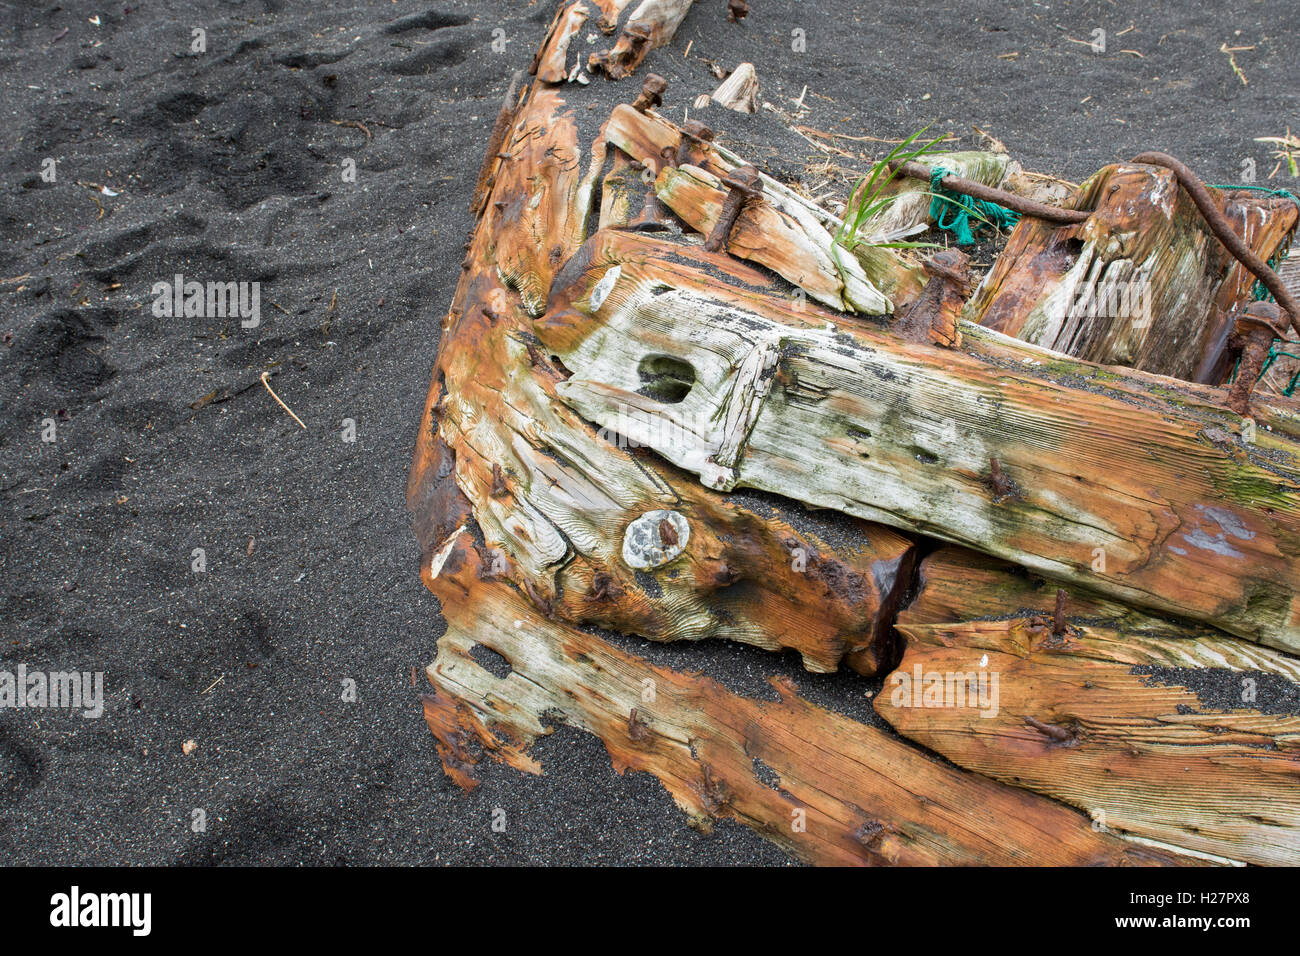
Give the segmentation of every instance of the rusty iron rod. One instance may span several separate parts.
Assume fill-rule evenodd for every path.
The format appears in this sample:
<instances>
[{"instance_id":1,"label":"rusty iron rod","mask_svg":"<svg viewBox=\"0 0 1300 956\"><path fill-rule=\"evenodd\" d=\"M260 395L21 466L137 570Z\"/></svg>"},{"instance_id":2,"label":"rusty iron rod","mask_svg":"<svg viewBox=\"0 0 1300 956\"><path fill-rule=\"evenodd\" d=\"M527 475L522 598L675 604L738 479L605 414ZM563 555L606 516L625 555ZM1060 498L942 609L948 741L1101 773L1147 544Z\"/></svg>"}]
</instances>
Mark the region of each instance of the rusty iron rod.
<instances>
[{"instance_id":1,"label":"rusty iron rod","mask_svg":"<svg viewBox=\"0 0 1300 956\"><path fill-rule=\"evenodd\" d=\"M1206 186L1185 164L1173 157L1159 151L1146 151L1133 158L1133 162L1160 166L1171 170L1192 199L1212 232L1224 247L1264 285L1288 315L1292 327L1300 335L1300 307L1275 272L1252 251L1234 231L1218 209ZM1011 193L949 174L940 181L943 186L955 192L996 203L1025 215L1063 224L1075 224L1088 220L1090 211L1064 209L1033 201ZM931 167L912 161L888 164L891 169L913 178L929 181L932 173Z\"/></svg>"},{"instance_id":2,"label":"rusty iron rod","mask_svg":"<svg viewBox=\"0 0 1300 956\"><path fill-rule=\"evenodd\" d=\"M941 184L954 192L995 203L1025 215L1063 224L1076 224L1086 221L1092 214L1088 211L1067 209L1042 203L954 175L947 175L941 179ZM920 180L931 181L932 167L913 161L899 163L889 163L890 169Z\"/></svg>"}]
</instances>

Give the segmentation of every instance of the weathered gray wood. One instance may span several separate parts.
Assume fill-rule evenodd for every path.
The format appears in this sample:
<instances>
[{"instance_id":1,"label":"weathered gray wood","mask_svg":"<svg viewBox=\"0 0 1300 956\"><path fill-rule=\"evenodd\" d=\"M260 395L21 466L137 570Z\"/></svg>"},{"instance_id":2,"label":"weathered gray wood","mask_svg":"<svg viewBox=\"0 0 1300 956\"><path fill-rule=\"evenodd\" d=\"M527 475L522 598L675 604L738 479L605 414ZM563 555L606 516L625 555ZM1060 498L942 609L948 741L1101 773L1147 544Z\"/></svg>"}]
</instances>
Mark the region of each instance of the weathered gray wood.
<instances>
[{"instance_id":1,"label":"weathered gray wood","mask_svg":"<svg viewBox=\"0 0 1300 956\"><path fill-rule=\"evenodd\" d=\"M691 247L629 234L597 234L583 252L586 268L569 272L536 330L573 376L556 387L560 397L585 418L612 427L631 408L651 422L671 423L636 437L713 488L754 487L968 545L1145 607L1171 611L1277 647L1300 650L1300 505L1296 444L1284 442L1269 454L1230 436L1241 420L1207 400L1220 394L1147 390L1144 379L1107 371L1120 384L1107 391L1071 378L1068 366L1048 375L1050 354L1004 346L1000 359L913 345L856 324L836 324L826 314L787 312L773 300L717 283L727 261ZM638 370L652 356L669 356L691 368L694 384L684 398L668 403L642 393ZM996 457L1003 481L992 475ZM681 263L688 254L701 268Z\"/></svg>"}]
</instances>

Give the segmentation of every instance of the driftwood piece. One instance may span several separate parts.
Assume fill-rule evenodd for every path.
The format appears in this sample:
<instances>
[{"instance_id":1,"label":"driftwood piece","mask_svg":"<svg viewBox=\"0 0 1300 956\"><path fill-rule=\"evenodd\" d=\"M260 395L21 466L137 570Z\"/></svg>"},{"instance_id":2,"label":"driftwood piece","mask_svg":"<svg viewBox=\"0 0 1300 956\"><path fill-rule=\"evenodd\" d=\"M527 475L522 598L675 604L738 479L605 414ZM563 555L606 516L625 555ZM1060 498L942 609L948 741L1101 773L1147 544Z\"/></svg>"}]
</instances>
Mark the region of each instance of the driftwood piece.
<instances>
[{"instance_id":1,"label":"driftwood piece","mask_svg":"<svg viewBox=\"0 0 1300 956\"><path fill-rule=\"evenodd\" d=\"M591 9L586 2L579 1L558 9L549 31L534 59L531 72L542 82L556 84L566 81L571 73L568 64L569 53L572 42L588 19Z\"/></svg>"},{"instance_id":2,"label":"driftwood piece","mask_svg":"<svg viewBox=\"0 0 1300 956\"><path fill-rule=\"evenodd\" d=\"M483 758L541 773L529 745L559 720L599 735L617 768L652 772L701 827L729 816L812 862L1096 864L1289 861L1294 819L1277 781L1290 779L1291 716L1219 705L1189 673L1260 676L1263 691L1295 685L1293 658L1219 634L1217 627L1275 646L1296 647L1300 508L1296 499L1300 412L1263 397L1249 433L1216 390L1074 360L951 318L955 302L938 287L917 313L918 272L890 250L859 246L850 257L901 314L954 348L914 344L819 302L803 303L761 257L785 267L808 253L808 236L835 235L838 219L770 177L723 252L702 251L720 180L736 178L742 159L703 135L691 140L659 115L619 106L606 122L567 103L565 38L582 16L608 32L627 11L621 0L579 0L558 14L525 97L508 97L501 142L488 152L480 216L446 322L408 486L425 583L438 597L447 620L424 709L447 774L469 788ZM746 698L708 678L655 666L614 631L663 641L719 638L799 653L812 681L842 665L867 676L899 663L891 623L912 582L913 542L873 519L998 553L1033 570L1010 573L991 559L944 547L925 561L919 597L899 618L909 663L956 668L977 644L1009 674L999 718L977 718L955 742L941 719L877 708L954 763L878 727L809 703L789 681L774 681L778 700ZM1072 582L1067 630L1053 635L1039 607L1058 582L1036 585L1034 573ZM1186 745L1191 771L1143 804L1154 774L1175 775L1171 746ZM850 270L832 242L810 286ZM681 3L640 4L667 24ZM682 219L655 206L670 183ZM505 657L509 672L479 664L485 648ZM1166 608L1184 620L1163 622L1138 608ZM1250 808L1252 786L1278 810ZM1180 823L1183 798L1204 804ZM643 57L632 41L615 64ZM1123 768L1115 786L1105 761Z\"/></svg>"},{"instance_id":3,"label":"driftwood piece","mask_svg":"<svg viewBox=\"0 0 1300 956\"><path fill-rule=\"evenodd\" d=\"M622 79L635 71L650 51L670 42L695 0L643 0L633 11L613 48L605 52L590 54L588 67L591 73L603 73L613 80Z\"/></svg>"},{"instance_id":4,"label":"driftwood piece","mask_svg":"<svg viewBox=\"0 0 1300 956\"><path fill-rule=\"evenodd\" d=\"M587 730L602 739L618 772L641 771L655 774L697 826L708 829L716 819L736 819L808 862L828 864L969 865L1111 865L1195 863L1195 858L1100 831L1079 813L1031 793L944 765L887 733L808 703L786 681L772 681L779 699L770 701L740 697L709 678L657 667L599 637L544 618L512 588L484 576L483 559L470 531L456 531L441 548L442 563L425 569L424 581L441 599L449 626L427 675L435 690L424 699L424 712L448 774L464 786L474 786L474 766L485 758L500 760L524 772L541 772L527 748L557 720ZM511 672L500 678L479 665L470 653L479 643L507 659Z\"/></svg>"},{"instance_id":5,"label":"driftwood piece","mask_svg":"<svg viewBox=\"0 0 1300 956\"><path fill-rule=\"evenodd\" d=\"M1000 365L973 355L912 344L867 328L825 326L829 314L793 310L776 298L719 283L730 267L728 259L694 251L688 264L673 243L624 233L597 233L553 291L547 314L536 325L537 334L573 374L556 391L583 417L609 427L626 407L674 426L646 443L717 490L754 487L977 548L1141 606L1169 610L1273 646L1300 649L1300 511L1296 447L1274 458L1228 438L1237 418L1222 409L1198 407L1182 395L1142 394L1139 380L1122 397L1044 374L1009 349ZM666 355L690 368L697 385L672 403L641 395L635 370L650 357Z\"/></svg>"},{"instance_id":6,"label":"driftwood piece","mask_svg":"<svg viewBox=\"0 0 1300 956\"><path fill-rule=\"evenodd\" d=\"M752 63L741 63L717 88L711 95L711 100L719 105L737 112L752 113L757 112L759 87L756 71Z\"/></svg>"},{"instance_id":7,"label":"driftwood piece","mask_svg":"<svg viewBox=\"0 0 1300 956\"><path fill-rule=\"evenodd\" d=\"M967 309L966 318L1017 338L1092 362L1123 365L1192 381L1205 358L1205 335L1216 310L1230 312L1244 303L1245 282L1226 287L1227 298L1219 295L1233 261L1210 232L1191 199L1167 168L1122 163L1104 168L1081 186L1073 208L1092 210L1092 217L1077 225L1058 226L1036 219L1022 219ZM1264 209L1266 217L1280 215L1275 204L1251 194L1237 193L1241 216L1249 216L1251 207ZM1266 259L1277 245L1275 230L1259 229L1252 238L1261 245L1254 249Z\"/></svg>"}]
</instances>

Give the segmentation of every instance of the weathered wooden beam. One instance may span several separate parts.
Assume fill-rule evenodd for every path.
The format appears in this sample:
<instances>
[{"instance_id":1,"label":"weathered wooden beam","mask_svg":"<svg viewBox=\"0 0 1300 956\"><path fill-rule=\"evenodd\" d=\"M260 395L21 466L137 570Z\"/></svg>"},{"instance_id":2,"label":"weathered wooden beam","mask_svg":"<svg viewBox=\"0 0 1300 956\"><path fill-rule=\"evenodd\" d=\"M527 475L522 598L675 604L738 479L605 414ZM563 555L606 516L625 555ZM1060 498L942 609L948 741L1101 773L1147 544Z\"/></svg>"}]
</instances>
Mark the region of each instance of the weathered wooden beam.
<instances>
[{"instance_id":1,"label":"weathered wooden beam","mask_svg":"<svg viewBox=\"0 0 1300 956\"><path fill-rule=\"evenodd\" d=\"M585 418L610 427L628 409L674 426L646 443L715 490L754 487L971 546L1136 605L1169 611L1275 647L1300 649L1300 515L1298 446L1288 438L1267 449L1233 437L1241 419L1191 390L1152 388L1142 376L1106 369L1115 386L1103 389L1003 340L959 352L910 343L811 306L799 311L768 291L734 277L734 260L675 242L616 231L595 234L558 282L535 332L572 374L556 393ZM642 394L636 369L653 356L667 356L691 368L696 385L669 403ZM1294 432L1294 421L1262 406L1259 426Z\"/></svg>"},{"instance_id":2,"label":"weathered wooden beam","mask_svg":"<svg viewBox=\"0 0 1300 956\"><path fill-rule=\"evenodd\" d=\"M1051 621L1041 617L953 624L899 625L906 641L906 654L875 700L875 709L903 735L978 773L1057 798L1085 810L1104 827L1240 862L1296 865L1300 854L1300 661L1232 639L1159 637L1073 623L1057 636Z\"/></svg>"},{"instance_id":3,"label":"weathered wooden beam","mask_svg":"<svg viewBox=\"0 0 1300 956\"><path fill-rule=\"evenodd\" d=\"M917 587L897 616L899 628L1052 615L1061 583L1042 576L1013 563L962 547L945 544L924 558L917 570ZM1208 638L1221 639L1225 636L1214 628L1139 610L1086 589L1073 586L1068 589L1067 611L1071 620L1139 636L1186 639ZM1242 644L1243 651L1263 655L1273 655L1273 651Z\"/></svg>"},{"instance_id":4,"label":"weathered wooden beam","mask_svg":"<svg viewBox=\"0 0 1300 956\"><path fill-rule=\"evenodd\" d=\"M699 244L717 222L718 183L734 177L743 160L705 135L692 140L650 109L616 108L603 126L566 102L573 39L592 16L610 32L629 7L625 0L576 0L557 14L526 97L509 99L500 147L489 151L479 220L447 320L408 487L427 583L448 620L424 709L448 774L467 787L484 757L540 773L529 746L557 718L601 736L616 766L653 772L702 826L730 815L813 862L1056 863L1195 862L1195 855L1275 863L1287 854L1292 818L1258 819L1225 806L1283 763L1234 764L1216 785L1208 768L1222 754L1235 761L1256 744L1288 753L1291 730L1271 715L1232 712L1216 742L1205 691L1177 669L1286 677L1289 657L1215 634L1210 624L1277 646L1296 646L1300 516L1296 499L1300 413L1263 397L1251 428L1223 409L1221 391L1074 360L972 325L920 320L920 270L891 251L860 244L845 261L834 216L770 177L715 255ZM655 667L609 631L669 640L720 638L799 652L807 670L875 672L898 661L889 626L911 576L913 542L871 519L967 543L1072 583L1070 640L1087 648L1034 646L1006 666L1026 681L1050 666L1090 701L1078 668L1106 668L1107 706L1077 712L1078 728L1111 716L1155 749L1176 731L1196 750L1195 786L1135 808L1154 765L1133 759L1124 788L1105 790L1100 758L1081 764L1079 790L1013 787L1016 753L988 756L990 777L953 767L890 733L814 706L781 681L778 702L747 699L705 678ZM937 623L934 616L1017 600L1015 585L974 586L1006 572L977 562L942 589L932 582L942 551L927 560L921 597L901 618L906 635L936 634L945 654L971 626L985 639L1042 626L991 609L999 624ZM689 3L649 0L636 7L608 65L630 71ZM899 314L952 348L920 346L846 316L859 272ZM1176 821L1179 794L1210 792L1203 833L1193 841ZM1066 750L1075 725L1051 712L1026 726ZM474 660L478 642L507 658L512 672L496 677ZM1060 703L1042 688L1015 688L1010 698L1039 708ZM1205 623L1153 622L1134 607L1162 608ZM986 718L1012 752L1023 728ZM1122 735L1096 734L1097 753L1117 753ZM1065 804L1108 812L1105 831ZM996 637L999 655L1028 646L1019 637ZM1259 838L1258 853L1227 852L1234 840ZM907 654L940 654L918 636ZM655 204L672 197L680 220ZM953 301L932 297L951 321Z\"/></svg>"},{"instance_id":5,"label":"weathered wooden beam","mask_svg":"<svg viewBox=\"0 0 1300 956\"><path fill-rule=\"evenodd\" d=\"M1023 219L967 308L966 318L1011 336L1095 363L1119 365L1217 385L1200 366L1220 364L1230 317L1249 300L1254 281L1223 249L1170 169L1138 164L1120 164L1104 168L1080 187L1073 208L1092 211L1083 223L1062 226L1034 219ZM1270 223L1245 236L1265 259L1294 225L1294 213L1258 194L1234 192L1230 216L1244 226L1257 217Z\"/></svg>"},{"instance_id":6,"label":"weathered wooden beam","mask_svg":"<svg viewBox=\"0 0 1300 956\"><path fill-rule=\"evenodd\" d=\"M972 865L1111 865L1197 863L1197 858L1099 831L1082 815L1043 797L950 767L877 728L854 721L806 702L787 681L773 680L779 700L757 700L738 695L709 678L655 666L595 635L545 618L513 588L485 573L485 558L469 529L455 531L438 551L441 561L424 569L424 582L440 597L449 626L428 675L435 692L424 699L424 712L448 774L464 786L474 787L475 766L484 759L500 760L524 772L542 772L528 748L558 720L597 735L605 744L617 772L640 771L655 775L696 825L708 830L716 819L736 819L806 861L825 864ZM512 670L502 678L479 665L470 652L480 643L505 658Z\"/></svg>"},{"instance_id":7,"label":"weathered wooden beam","mask_svg":"<svg viewBox=\"0 0 1300 956\"><path fill-rule=\"evenodd\" d=\"M1300 761L1300 659L1228 637L1203 626L1149 615L1092 593L1072 589L1062 603L1062 634L1055 635L1058 586L1013 564L948 545L927 556L919 569L917 594L897 619L907 651L874 705L902 734L934 749L961 766L1062 799L1092 814L1101 825L1247 863L1294 863L1300 851L1300 790L1295 787ZM925 704L928 678L932 703L954 705L959 676L973 678L977 696L984 673L985 704L989 704L992 675L997 674L997 713L974 698L949 710Z\"/></svg>"}]
</instances>

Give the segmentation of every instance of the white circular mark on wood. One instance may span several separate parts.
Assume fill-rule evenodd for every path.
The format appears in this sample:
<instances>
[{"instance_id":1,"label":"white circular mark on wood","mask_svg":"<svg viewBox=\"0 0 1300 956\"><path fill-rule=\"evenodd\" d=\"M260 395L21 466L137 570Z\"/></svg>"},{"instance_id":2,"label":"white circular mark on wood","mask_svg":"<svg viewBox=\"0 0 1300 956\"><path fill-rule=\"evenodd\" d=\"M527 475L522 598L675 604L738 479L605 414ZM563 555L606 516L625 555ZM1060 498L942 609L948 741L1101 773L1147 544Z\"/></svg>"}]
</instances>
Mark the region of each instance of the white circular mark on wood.
<instances>
[{"instance_id":1,"label":"white circular mark on wood","mask_svg":"<svg viewBox=\"0 0 1300 956\"><path fill-rule=\"evenodd\" d=\"M689 539L690 530L687 520L677 512L669 510L653 510L642 515L628 525L623 543L622 556L625 563L634 569L642 570L659 567L675 559L684 551Z\"/></svg>"},{"instance_id":2,"label":"white circular mark on wood","mask_svg":"<svg viewBox=\"0 0 1300 956\"><path fill-rule=\"evenodd\" d=\"M599 309L616 283L621 273L621 265L614 265L602 277L593 288L589 298L590 310L594 312Z\"/></svg>"}]
</instances>

